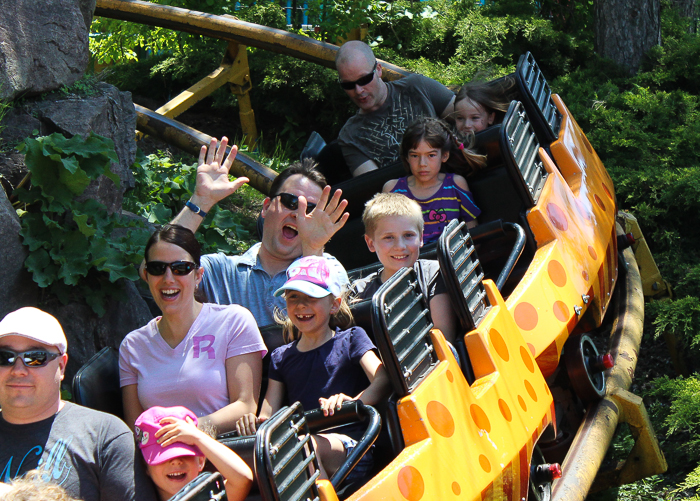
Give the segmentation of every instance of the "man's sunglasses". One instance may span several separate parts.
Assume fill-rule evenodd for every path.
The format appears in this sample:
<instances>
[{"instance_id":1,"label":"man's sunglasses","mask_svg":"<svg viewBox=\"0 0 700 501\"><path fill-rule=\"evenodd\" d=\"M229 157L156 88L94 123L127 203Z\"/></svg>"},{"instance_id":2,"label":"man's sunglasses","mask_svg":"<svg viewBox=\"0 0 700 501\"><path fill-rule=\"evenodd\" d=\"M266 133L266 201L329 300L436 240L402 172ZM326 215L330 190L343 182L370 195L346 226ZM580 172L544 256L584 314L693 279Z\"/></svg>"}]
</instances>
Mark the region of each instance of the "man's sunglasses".
<instances>
[{"instance_id":1,"label":"man's sunglasses","mask_svg":"<svg viewBox=\"0 0 700 501\"><path fill-rule=\"evenodd\" d=\"M160 276L165 274L167 268L170 268L173 275L182 276L187 275L197 268L196 263L185 261L178 261L170 263L158 261L150 261L146 263L146 270L148 274L155 276Z\"/></svg>"},{"instance_id":2,"label":"man's sunglasses","mask_svg":"<svg viewBox=\"0 0 700 501\"><path fill-rule=\"evenodd\" d=\"M284 207L290 210L294 211L298 209L299 201L299 197L295 195L288 193L279 193L270 198L270 200L279 197L281 202ZM316 208L316 204L308 202L307 201L306 214L310 213Z\"/></svg>"},{"instance_id":3,"label":"man's sunglasses","mask_svg":"<svg viewBox=\"0 0 700 501\"><path fill-rule=\"evenodd\" d=\"M354 90L356 85L362 87L367 85L373 80L374 76L377 66L377 61L375 61L373 69L371 72L365 75L354 81L343 81L338 79L340 86L345 90Z\"/></svg>"},{"instance_id":4,"label":"man's sunglasses","mask_svg":"<svg viewBox=\"0 0 700 501\"><path fill-rule=\"evenodd\" d=\"M26 367L42 367L47 365L51 361L60 356L60 353L53 353L41 350L35 350L18 353L7 349L0 349L0 366L13 366L18 358L21 360Z\"/></svg>"}]
</instances>

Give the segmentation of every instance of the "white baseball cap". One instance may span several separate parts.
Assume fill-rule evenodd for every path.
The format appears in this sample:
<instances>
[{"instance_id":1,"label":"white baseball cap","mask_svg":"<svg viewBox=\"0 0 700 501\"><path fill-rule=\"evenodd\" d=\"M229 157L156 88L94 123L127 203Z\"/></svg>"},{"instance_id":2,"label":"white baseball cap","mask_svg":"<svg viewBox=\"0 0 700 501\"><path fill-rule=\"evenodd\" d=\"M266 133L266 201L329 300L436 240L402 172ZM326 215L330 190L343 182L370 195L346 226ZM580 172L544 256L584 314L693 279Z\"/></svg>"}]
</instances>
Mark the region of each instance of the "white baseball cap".
<instances>
[{"instance_id":1,"label":"white baseball cap","mask_svg":"<svg viewBox=\"0 0 700 501\"><path fill-rule=\"evenodd\" d=\"M305 256L294 261L287 270L287 280L284 285L274 292L274 296L278 296L287 290L296 290L314 298L322 298L331 294L335 297L341 296L348 281L347 273L341 264L336 259L328 259L322 256Z\"/></svg>"},{"instance_id":2,"label":"white baseball cap","mask_svg":"<svg viewBox=\"0 0 700 501\"><path fill-rule=\"evenodd\" d=\"M0 338L10 335L14 335L28 338L43 344L56 347L62 354L66 353L67 347L67 341L63 330L57 319L48 313L33 307L24 307L6 315L0 322Z\"/></svg>"}]
</instances>

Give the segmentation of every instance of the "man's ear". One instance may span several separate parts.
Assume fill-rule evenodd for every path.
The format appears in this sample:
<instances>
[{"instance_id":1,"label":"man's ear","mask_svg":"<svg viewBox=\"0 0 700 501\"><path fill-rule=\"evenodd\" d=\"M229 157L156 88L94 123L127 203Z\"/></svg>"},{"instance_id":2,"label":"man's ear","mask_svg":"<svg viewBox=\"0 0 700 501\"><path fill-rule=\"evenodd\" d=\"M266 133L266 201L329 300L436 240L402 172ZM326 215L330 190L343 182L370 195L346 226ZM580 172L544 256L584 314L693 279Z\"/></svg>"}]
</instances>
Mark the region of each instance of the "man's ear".
<instances>
[{"instance_id":1,"label":"man's ear","mask_svg":"<svg viewBox=\"0 0 700 501\"><path fill-rule=\"evenodd\" d=\"M377 66L375 72L376 72L376 76L381 79L382 73L382 67L381 63L377 62Z\"/></svg>"},{"instance_id":2,"label":"man's ear","mask_svg":"<svg viewBox=\"0 0 700 501\"><path fill-rule=\"evenodd\" d=\"M61 372L61 376L60 378L62 382L65 376L65 370L67 363L68 357L67 353L65 353L59 357L58 356L59 363L59 367Z\"/></svg>"},{"instance_id":3,"label":"man's ear","mask_svg":"<svg viewBox=\"0 0 700 501\"><path fill-rule=\"evenodd\" d=\"M263 206L261 211L261 215L264 219L265 218L267 210L268 209L271 202L271 199L268 197L266 197L263 202Z\"/></svg>"},{"instance_id":4,"label":"man's ear","mask_svg":"<svg viewBox=\"0 0 700 501\"><path fill-rule=\"evenodd\" d=\"M373 242L372 238L365 234L364 237L369 250L371 251L369 252L376 252Z\"/></svg>"}]
</instances>

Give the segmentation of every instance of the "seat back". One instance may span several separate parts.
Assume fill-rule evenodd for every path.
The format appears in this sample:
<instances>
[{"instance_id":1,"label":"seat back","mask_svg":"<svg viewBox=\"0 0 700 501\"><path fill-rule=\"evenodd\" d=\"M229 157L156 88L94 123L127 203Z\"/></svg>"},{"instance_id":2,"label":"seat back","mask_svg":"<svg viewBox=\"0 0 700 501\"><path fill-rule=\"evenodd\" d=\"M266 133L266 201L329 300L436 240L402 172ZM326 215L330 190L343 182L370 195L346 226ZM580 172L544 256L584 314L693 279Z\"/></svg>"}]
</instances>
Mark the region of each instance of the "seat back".
<instances>
[{"instance_id":1,"label":"seat back","mask_svg":"<svg viewBox=\"0 0 700 501\"><path fill-rule=\"evenodd\" d=\"M534 130L540 143L548 147L558 136L562 120L562 116L551 98L551 91L533 56L529 51L520 57L514 76L521 99L529 116Z\"/></svg>"},{"instance_id":2,"label":"seat back","mask_svg":"<svg viewBox=\"0 0 700 501\"><path fill-rule=\"evenodd\" d=\"M438 242L438 259L443 278L452 304L459 320L462 332L466 333L477 327L488 311L491 306L483 284L484 274L473 244L471 236L464 222L452 219L441 235Z\"/></svg>"},{"instance_id":3,"label":"seat back","mask_svg":"<svg viewBox=\"0 0 700 501\"><path fill-rule=\"evenodd\" d=\"M438 362L430 334L433 324L425 297L420 289L420 284L413 268L403 268L384 283L372 298L372 323L378 349L396 395L400 398L409 394Z\"/></svg>"},{"instance_id":4,"label":"seat back","mask_svg":"<svg viewBox=\"0 0 700 501\"><path fill-rule=\"evenodd\" d=\"M301 404L297 402L290 406L282 408L269 419L262 423L256 432L255 457L255 472L262 498L267 501L302 501L319 499L318 489L315 482L319 475L319 465ZM314 465L314 474L309 473L309 465Z\"/></svg>"},{"instance_id":5,"label":"seat back","mask_svg":"<svg viewBox=\"0 0 700 501\"><path fill-rule=\"evenodd\" d=\"M224 484L224 480L221 474L217 472L203 472L185 486L174 496L169 499L169 501L217 501L226 499L226 493Z\"/></svg>"},{"instance_id":6,"label":"seat back","mask_svg":"<svg viewBox=\"0 0 700 501\"><path fill-rule=\"evenodd\" d=\"M123 407L120 387L118 353L116 349L109 347L105 347L88 360L78 371L73 378L72 385L73 396L76 403L94 409L112 414L123 418Z\"/></svg>"}]
</instances>

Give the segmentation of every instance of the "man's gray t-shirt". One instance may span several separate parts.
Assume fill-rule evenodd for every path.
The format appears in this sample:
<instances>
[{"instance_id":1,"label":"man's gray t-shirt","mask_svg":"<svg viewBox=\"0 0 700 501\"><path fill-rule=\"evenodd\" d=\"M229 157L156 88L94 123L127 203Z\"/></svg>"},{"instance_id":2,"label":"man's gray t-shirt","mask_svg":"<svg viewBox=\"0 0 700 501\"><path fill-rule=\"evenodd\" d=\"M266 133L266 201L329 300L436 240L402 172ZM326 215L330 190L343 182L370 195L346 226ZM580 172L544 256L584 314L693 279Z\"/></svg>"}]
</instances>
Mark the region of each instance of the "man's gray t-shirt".
<instances>
[{"instance_id":1,"label":"man's gray t-shirt","mask_svg":"<svg viewBox=\"0 0 700 501\"><path fill-rule=\"evenodd\" d=\"M352 172L368 160L372 160L381 168L394 164L399 160L399 147L405 130L410 123L421 116L438 117L443 112L454 96L454 93L436 81L419 74L412 74L408 76L386 84L388 93L385 101L379 109L367 114L359 112L348 120L341 130L338 141L347 164Z\"/></svg>"},{"instance_id":2,"label":"man's gray t-shirt","mask_svg":"<svg viewBox=\"0 0 700 501\"><path fill-rule=\"evenodd\" d=\"M275 325L274 313L277 308L283 313L287 312L284 296L274 297L273 293L286 282L286 270L278 273L272 278L263 268L258 256L262 243L257 243L241 256L231 256L221 253L205 255L201 257L201 264L205 271L201 285L209 302L225 305L230 304L238 304L248 309L253 315L259 327ZM326 258L336 259L328 254L323 254ZM349 283L347 277L344 283Z\"/></svg>"},{"instance_id":3,"label":"man's gray t-shirt","mask_svg":"<svg viewBox=\"0 0 700 501\"><path fill-rule=\"evenodd\" d=\"M66 402L61 410L50 418L30 424L18 425L7 423L0 412L0 481L7 483L33 469L39 469L44 480L57 484L64 488L71 497L85 501L153 501L157 499L153 485L146 474L141 455L135 445L133 434L124 422L111 415Z\"/></svg>"}]
</instances>

